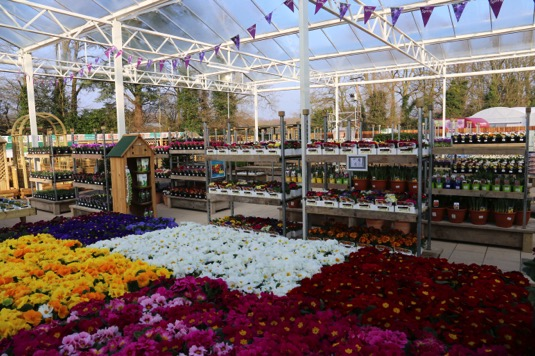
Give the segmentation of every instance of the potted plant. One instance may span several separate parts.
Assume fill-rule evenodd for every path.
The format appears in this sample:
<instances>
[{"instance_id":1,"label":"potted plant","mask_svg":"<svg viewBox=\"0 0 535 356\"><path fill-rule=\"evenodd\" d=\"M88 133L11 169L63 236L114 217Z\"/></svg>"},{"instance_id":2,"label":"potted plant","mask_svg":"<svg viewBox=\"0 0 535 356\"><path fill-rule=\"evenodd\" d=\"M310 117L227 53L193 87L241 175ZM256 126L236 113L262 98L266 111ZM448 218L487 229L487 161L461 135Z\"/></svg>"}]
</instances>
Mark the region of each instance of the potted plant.
<instances>
[{"instance_id":1,"label":"potted plant","mask_svg":"<svg viewBox=\"0 0 535 356\"><path fill-rule=\"evenodd\" d=\"M405 167L399 166L393 166L390 170L390 178L391 176L390 185L390 190L395 193L402 193L406 192L406 188L407 184L406 179L406 171Z\"/></svg>"},{"instance_id":2,"label":"potted plant","mask_svg":"<svg viewBox=\"0 0 535 356\"><path fill-rule=\"evenodd\" d=\"M515 204L515 218L514 225L523 225L523 214L524 208L523 201L521 200L517 200ZM531 212L529 204L529 202L525 213L525 219L526 225L529 221L531 216Z\"/></svg>"},{"instance_id":3,"label":"potted plant","mask_svg":"<svg viewBox=\"0 0 535 356\"><path fill-rule=\"evenodd\" d=\"M371 166L369 170L370 171L371 181L371 186L373 190L381 190L381 191L386 189L387 181L387 180L389 176L389 167L387 166Z\"/></svg>"},{"instance_id":4,"label":"potted plant","mask_svg":"<svg viewBox=\"0 0 535 356\"><path fill-rule=\"evenodd\" d=\"M355 190L366 190L368 189L369 181L369 172L367 171L356 171L354 172L353 173L353 185Z\"/></svg>"},{"instance_id":5,"label":"potted plant","mask_svg":"<svg viewBox=\"0 0 535 356\"><path fill-rule=\"evenodd\" d=\"M411 196L413 196L417 194L418 190L418 171L417 167L408 167L407 170L407 176L408 191Z\"/></svg>"},{"instance_id":6,"label":"potted plant","mask_svg":"<svg viewBox=\"0 0 535 356\"><path fill-rule=\"evenodd\" d=\"M446 197L441 197L441 200L437 199L434 199L432 205L433 205L431 211L431 221L443 221L446 210L445 205L444 207Z\"/></svg>"},{"instance_id":7,"label":"potted plant","mask_svg":"<svg viewBox=\"0 0 535 356\"><path fill-rule=\"evenodd\" d=\"M459 199L455 199L457 200L453 201L451 206L447 208L448 218L449 222L454 223L462 223L465 219L467 211L463 200Z\"/></svg>"},{"instance_id":8,"label":"potted plant","mask_svg":"<svg viewBox=\"0 0 535 356\"><path fill-rule=\"evenodd\" d=\"M514 200L506 199L496 199L493 205L493 209L495 221L496 226L503 228L510 228L513 224L515 220L516 214L514 210L515 205Z\"/></svg>"},{"instance_id":9,"label":"potted plant","mask_svg":"<svg viewBox=\"0 0 535 356\"><path fill-rule=\"evenodd\" d=\"M472 224L477 225L483 225L487 223L488 219L489 212L488 207L488 202L486 198L480 197L472 197L469 202L469 218Z\"/></svg>"}]
</instances>

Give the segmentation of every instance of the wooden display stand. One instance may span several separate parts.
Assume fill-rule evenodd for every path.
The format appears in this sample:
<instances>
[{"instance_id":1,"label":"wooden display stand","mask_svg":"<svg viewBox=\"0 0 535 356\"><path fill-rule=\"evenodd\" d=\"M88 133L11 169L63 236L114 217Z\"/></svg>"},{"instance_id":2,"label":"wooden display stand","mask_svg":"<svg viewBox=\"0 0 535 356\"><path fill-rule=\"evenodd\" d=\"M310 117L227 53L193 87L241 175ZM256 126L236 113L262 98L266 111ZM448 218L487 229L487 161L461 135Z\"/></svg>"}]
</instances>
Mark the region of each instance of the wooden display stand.
<instances>
[{"instance_id":1,"label":"wooden display stand","mask_svg":"<svg viewBox=\"0 0 535 356\"><path fill-rule=\"evenodd\" d=\"M152 215L155 216L156 208L156 196L154 167L155 161L155 157L153 151L148 143L138 134L133 134L123 136L107 156L110 160L112 185L113 211L121 213L130 214L138 216L144 216L148 210L152 211ZM130 202L127 202L127 192L128 186L126 170L129 169L132 179L132 196ZM145 200L139 200L140 193L149 194L149 199ZM141 167L139 162L143 162Z\"/></svg>"}]
</instances>

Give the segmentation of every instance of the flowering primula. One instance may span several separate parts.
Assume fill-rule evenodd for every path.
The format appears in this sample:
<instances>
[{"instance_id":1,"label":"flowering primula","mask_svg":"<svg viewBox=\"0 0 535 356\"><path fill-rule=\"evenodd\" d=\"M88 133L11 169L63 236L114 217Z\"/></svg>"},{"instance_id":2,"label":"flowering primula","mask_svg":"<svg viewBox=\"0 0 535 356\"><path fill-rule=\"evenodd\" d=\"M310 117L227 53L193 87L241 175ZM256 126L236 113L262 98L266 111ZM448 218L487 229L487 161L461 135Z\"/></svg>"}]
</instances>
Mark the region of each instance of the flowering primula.
<instances>
[{"instance_id":1,"label":"flowering primula","mask_svg":"<svg viewBox=\"0 0 535 356\"><path fill-rule=\"evenodd\" d=\"M153 267L144 262L130 260L118 254L110 254L109 251L92 248L83 248L78 240L58 240L49 235L41 234L36 236L30 235L15 239L10 239L0 243L0 274L2 278L0 285L0 300L2 304L0 315L0 338L12 335L20 329L27 329L47 319L67 317L69 309L82 302L93 300L102 300L108 297L118 297L130 290L138 289L162 277L170 277L170 272L163 268Z\"/></svg>"}]
</instances>

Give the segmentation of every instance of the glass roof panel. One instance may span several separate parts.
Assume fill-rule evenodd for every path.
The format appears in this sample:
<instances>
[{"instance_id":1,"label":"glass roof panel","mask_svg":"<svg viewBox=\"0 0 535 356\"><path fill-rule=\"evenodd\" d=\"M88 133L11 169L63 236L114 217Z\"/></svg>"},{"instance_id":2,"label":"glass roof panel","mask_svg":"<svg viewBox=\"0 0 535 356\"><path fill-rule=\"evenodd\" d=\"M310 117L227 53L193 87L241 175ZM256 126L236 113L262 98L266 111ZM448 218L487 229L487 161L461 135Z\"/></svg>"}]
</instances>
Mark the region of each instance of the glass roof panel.
<instances>
[{"instance_id":1,"label":"glass roof panel","mask_svg":"<svg viewBox=\"0 0 535 356\"><path fill-rule=\"evenodd\" d=\"M425 28L424 25L421 13L419 10L413 13L417 21L418 26L421 32L421 35L424 40L436 38L449 37L454 35L450 14L448 6L439 6L434 9Z\"/></svg>"},{"instance_id":2,"label":"glass roof panel","mask_svg":"<svg viewBox=\"0 0 535 356\"><path fill-rule=\"evenodd\" d=\"M470 46L469 45L469 41L454 41L450 42L447 42L442 44L445 53L447 53L448 58L463 57L470 56L471 54Z\"/></svg>"},{"instance_id":3,"label":"glass roof panel","mask_svg":"<svg viewBox=\"0 0 535 356\"><path fill-rule=\"evenodd\" d=\"M496 52L495 48L499 48L500 44L499 37L488 37L475 39L470 40L471 54L476 56L481 55L491 54Z\"/></svg>"},{"instance_id":4,"label":"glass roof panel","mask_svg":"<svg viewBox=\"0 0 535 356\"><path fill-rule=\"evenodd\" d=\"M358 70L361 68L368 68L373 66L373 64L371 58L366 54L361 54L357 55L353 55L349 56L346 57L350 63L353 63L356 70Z\"/></svg>"},{"instance_id":5,"label":"glass roof panel","mask_svg":"<svg viewBox=\"0 0 535 356\"><path fill-rule=\"evenodd\" d=\"M341 52L346 51L354 50L363 48L355 34L358 29L352 26L348 25L339 26L326 28L324 30L327 35L335 44L336 49Z\"/></svg>"},{"instance_id":6,"label":"glass roof panel","mask_svg":"<svg viewBox=\"0 0 535 356\"><path fill-rule=\"evenodd\" d=\"M297 44L298 49L298 37L295 35L291 36L287 36L283 38L279 38L274 40L269 40L255 41L255 45L260 51L264 53L271 58L278 60L288 60L295 57L288 56L288 53L295 56L299 55L298 51L293 51L294 47L285 47L278 45L278 41L286 39L288 43L293 40L286 37L293 37Z\"/></svg>"},{"instance_id":7,"label":"glass roof panel","mask_svg":"<svg viewBox=\"0 0 535 356\"><path fill-rule=\"evenodd\" d=\"M325 35L322 30L309 31L309 45L310 51L316 55L328 54L330 53L337 52L333 46L332 42Z\"/></svg>"},{"instance_id":8,"label":"glass roof panel","mask_svg":"<svg viewBox=\"0 0 535 356\"><path fill-rule=\"evenodd\" d=\"M531 50L533 47L533 39L534 31L528 31L526 32L518 32L504 35L500 36L500 51L503 52L518 51Z\"/></svg>"},{"instance_id":9,"label":"glass roof panel","mask_svg":"<svg viewBox=\"0 0 535 356\"><path fill-rule=\"evenodd\" d=\"M445 60L447 56L447 53L445 53L444 49L442 45L443 44L435 44L431 45L428 45L426 46L426 50L430 52L433 56L440 60Z\"/></svg>"},{"instance_id":10,"label":"glass roof panel","mask_svg":"<svg viewBox=\"0 0 535 356\"><path fill-rule=\"evenodd\" d=\"M531 25L533 22L534 5L532 2L524 1L504 1L500 11L498 19L495 18L494 14L492 14L492 24L493 30L506 29L515 26Z\"/></svg>"}]
</instances>

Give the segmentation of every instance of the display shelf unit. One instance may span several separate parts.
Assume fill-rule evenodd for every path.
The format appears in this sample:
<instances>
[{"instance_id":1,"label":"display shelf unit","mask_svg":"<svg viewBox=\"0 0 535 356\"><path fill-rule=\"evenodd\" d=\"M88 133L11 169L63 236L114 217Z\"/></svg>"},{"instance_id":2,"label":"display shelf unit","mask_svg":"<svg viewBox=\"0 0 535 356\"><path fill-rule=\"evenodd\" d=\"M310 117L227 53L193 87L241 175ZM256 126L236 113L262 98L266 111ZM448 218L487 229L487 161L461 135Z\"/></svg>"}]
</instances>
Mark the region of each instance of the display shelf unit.
<instances>
[{"instance_id":1,"label":"display shelf unit","mask_svg":"<svg viewBox=\"0 0 535 356\"><path fill-rule=\"evenodd\" d=\"M522 171L524 179L524 187L523 192L514 192L453 189L441 189L433 188L429 190L429 200L431 201L438 196L461 197L479 197L493 199L514 199L521 200L523 207L522 212L524 216L522 226L515 225L509 228L502 228L490 223L482 225L476 225L468 222L454 223L447 221L432 221L431 216L427 218L428 224L427 237L453 241L474 243L500 246L520 249L525 252L530 252L535 245L535 221L526 221L525 215L531 210L530 198L532 190L528 183L529 179L528 173L529 169L529 142L521 143L496 143L474 144L468 143L462 144L456 143L449 147L435 147L431 144L430 154L434 156L439 155L448 155L455 160L458 156L485 155L512 155L523 156L525 166ZM529 125L525 124L526 137L529 137ZM529 123L530 111L527 111L526 123ZM461 173L469 175L473 173Z\"/></svg>"},{"instance_id":2,"label":"display shelf unit","mask_svg":"<svg viewBox=\"0 0 535 356\"><path fill-rule=\"evenodd\" d=\"M36 169L36 167L45 165L45 160L49 160L50 171L52 174L52 179L37 178L33 177L28 178L32 192L32 196L29 200L31 207L43 211L50 212L55 215L59 215L70 211L69 206L76 199L65 199L61 196L58 196L58 183L67 183L72 182L72 178L64 179L56 179L56 165L63 160L71 160L71 154L54 154L54 148L51 144L49 153L31 153L26 156L30 161L30 176L33 169ZM36 197L38 191L42 190L44 184L50 185L51 188L54 192L54 198L53 200ZM48 142L52 142L51 136Z\"/></svg>"},{"instance_id":3,"label":"display shelf unit","mask_svg":"<svg viewBox=\"0 0 535 356\"><path fill-rule=\"evenodd\" d=\"M141 135L133 134L128 134L123 136L107 156L110 160L111 174L111 187L114 212L124 213L139 216L155 216L156 208L156 194L154 174L154 164L155 162L154 153L150 145L143 139Z\"/></svg>"},{"instance_id":4,"label":"display shelf unit","mask_svg":"<svg viewBox=\"0 0 535 356\"><path fill-rule=\"evenodd\" d=\"M297 160L302 157L299 155L286 156L284 147L281 147L280 154L258 154L253 152L249 153L235 154L208 154L205 156L207 167L210 167L212 161L221 161L229 163L234 162L239 162L258 163L264 166L271 163L270 169L274 170L275 165L280 165L281 169L281 192L282 190L281 199L246 196L219 194L208 192L207 197L208 202L215 202L222 201L230 203L231 215L234 216L234 203L238 202L254 204L261 204L275 206L279 206L283 211L282 216L286 216L287 201L301 199L301 196L289 198L284 193L286 189L286 180L284 176L287 160L293 159ZM280 138L283 143L286 137L285 130L284 111L279 112L280 124ZM208 147L208 131L206 122L204 126L205 147ZM282 235L286 236L287 231L286 227L287 219L282 219L283 224L282 229ZM208 205L207 214L208 222L211 222L211 212L210 205ZM232 172L228 172L230 176L232 176ZM207 192L208 190L208 179L207 181Z\"/></svg>"},{"instance_id":5,"label":"display shelf unit","mask_svg":"<svg viewBox=\"0 0 535 356\"><path fill-rule=\"evenodd\" d=\"M85 215L97 212L108 211L112 211L111 193L110 186L111 188L110 180L108 176L109 170L109 161L107 157L105 135L104 133L103 150L102 154L72 153L73 163L73 171L76 172L77 166L77 160L94 160L96 167L99 160L103 161L105 179L104 184L99 184L76 182L73 183L76 195L76 203L69 206L70 211L72 212L73 216ZM101 193L106 195L106 203L102 209L80 205L81 194L80 189L91 192L87 194L89 195Z\"/></svg>"},{"instance_id":6,"label":"display shelf unit","mask_svg":"<svg viewBox=\"0 0 535 356\"><path fill-rule=\"evenodd\" d=\"M170 179L172 188L181 187L193 187L197 188L201 187L206 189L207 180L209 180L207 166L205 159L205 150L197 149L170 149L169 152L171 170L178 167L182 164L204 168L205 176L191 175L171 174ZM208 211L209 207L213 211L221 211L229 208L230 204L224 201L209 202L208 199L183 197L173 196L168 194L164 196L164 204L170 208L176 208L189 209L201 211Z\"/></svg>"}]
</instances>

